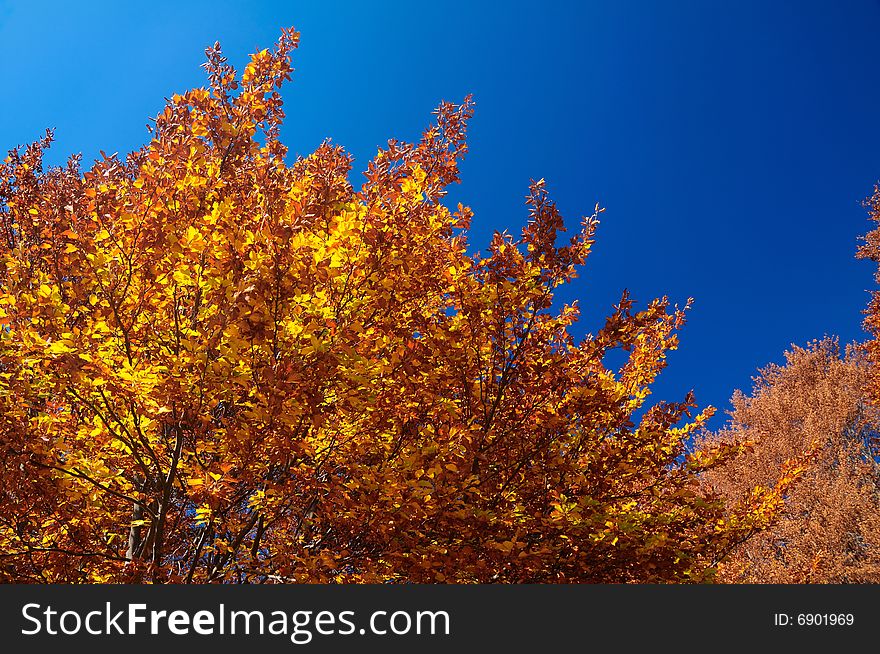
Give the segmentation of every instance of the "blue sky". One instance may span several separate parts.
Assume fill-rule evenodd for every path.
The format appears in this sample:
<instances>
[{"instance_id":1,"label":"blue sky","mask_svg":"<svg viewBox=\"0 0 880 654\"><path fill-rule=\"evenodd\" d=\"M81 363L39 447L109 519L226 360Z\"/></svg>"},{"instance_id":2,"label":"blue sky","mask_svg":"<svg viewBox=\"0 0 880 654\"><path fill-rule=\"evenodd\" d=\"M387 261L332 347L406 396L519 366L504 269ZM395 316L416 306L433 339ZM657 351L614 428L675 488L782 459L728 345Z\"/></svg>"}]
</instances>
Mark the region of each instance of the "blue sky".
<instances>
[{"instance_id":1,"label":"blue sky","mask_svg":"<svg viewBox=\"0 0 880 654\"><path fill-rule=\"evenodd\" d=\"M585 329L595 329L625 287L642 303L663 293L680 302L696 299L678 351L655 389L658 398L677 399L693 387L700 402L725 409L734 388L748 388L756 368L781 359L784 348L832 333L847 341L862 339L861 313L873 284L871 264L853 259L859 236L870 228L861 202L880 178L880 5L877 0L826 2L542 2L312 2L0 2L0 47L4 92L0 108L0 150L31 141L47 127L57 128L52 163L76 151L90 161L100 150L126 152L146 141L145 124L171 94L202 84L203 49L219 39L233 64L242 64L248 52L273 44L282 26L294 25L303 33L293 81L284 92L288 117L283 137L294 153L310 153L326 136L349 149L361 165L390 137L415 139L440 99L457 100L472 92L477 102L461 184L449 199L467 203L477 211L471 243L482 248L493 229L520 229L526 213L522 204L529 178L543 178L572 226L599 201L606 208L593 258L582 276L564 295L581 301Z\"/></svg>"}]
</instances>

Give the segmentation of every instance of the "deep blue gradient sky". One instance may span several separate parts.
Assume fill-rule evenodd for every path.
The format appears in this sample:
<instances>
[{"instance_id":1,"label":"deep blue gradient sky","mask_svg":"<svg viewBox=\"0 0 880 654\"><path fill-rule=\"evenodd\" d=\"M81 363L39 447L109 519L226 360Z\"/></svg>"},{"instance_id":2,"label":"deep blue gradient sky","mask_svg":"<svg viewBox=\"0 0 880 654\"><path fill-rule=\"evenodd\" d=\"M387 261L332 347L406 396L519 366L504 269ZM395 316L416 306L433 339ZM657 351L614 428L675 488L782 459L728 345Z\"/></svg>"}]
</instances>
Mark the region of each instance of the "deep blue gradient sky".
<instances>
[{"instance_id":1,"label":"deep blue gradient sky","mask_svg":"<svg viewBox=\"0 0 880 654\"><path fill-rule=\"evenodd\" d=\"M595 329L626 287L642 302L666 293L679 302L696 298L682 341L656 389L657 397L676 400L693 387L700 402L726 409L733 388L748 388L756 368L780 359L785 348L831 333L846 341L863 338L861 313L873 284L871 264L853 259L859 237L870 227L860 202L880 177L880 8L876 0L825 2L544 2L307 2L0 2L0 55L4 89L0 110L0 150L30 141L52 126L58 138L49 161L60 163L70 152L82 152L87 162L100 150L126 152L146 141L145 123L162 108L163 97L203 84L203 48L219 39L233 64L243 64L247 53L273 44L281 26L295 25L303 34L294 79L284 92L288 117L284 138L294 153L310 153L326 136L347 147L361 165L390 137L415 139L440 99L457 100L472 92L477 102L461 184L450 197L476 209L471 245L483 248L493 228L519 230L526 215L522 203L530 178L543 178L572 226L599 201L606 208L592 261L565 298L580 298L585 329Z\"/></svg>"}]
</instances>

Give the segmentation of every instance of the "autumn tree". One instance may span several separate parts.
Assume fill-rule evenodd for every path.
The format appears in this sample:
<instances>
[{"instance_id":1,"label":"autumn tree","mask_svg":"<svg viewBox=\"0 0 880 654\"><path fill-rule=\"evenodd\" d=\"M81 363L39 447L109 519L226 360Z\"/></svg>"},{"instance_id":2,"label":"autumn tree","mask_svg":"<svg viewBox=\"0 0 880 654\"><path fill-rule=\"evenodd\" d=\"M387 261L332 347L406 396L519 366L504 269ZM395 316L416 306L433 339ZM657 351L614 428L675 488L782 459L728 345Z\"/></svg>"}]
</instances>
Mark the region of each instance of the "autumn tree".
<instances>
[{"instance_id":1,"label":"autumn tree","mask_svg":"<svg viewBox=\"0 0 880 654\"><path fill-rule=\"evenodd\" d=\"M873 405L880 406L880 291L874 290L867 311L864 326L874 336L866 343L866 349L870 360L873 364L870 371L870 378L867 385L867 394ZM858 258L870 260L876 264L880 264L880 185L876 185L873 193L864 203L868 211L870 219L879 225L865 236L864 241L857 254ZM875 280L880 284L880 265L875 272Z\"/></svg>"},{"instance_id":2,"label":"autumn tree","mask_svg":"<svg viewBox=\"0 0 880 654\"><path fill-rule=\"evenodd\" d=\"M735 393L729 424L722 430L707 437L708 443L721 440L747 446L747 452L704 474L713 490L734 501L748 493L755 485L775 483L787 461L809 454L810 462L799 481L788 489L783 511L773 526L736 547L721 567L719 579L735 583L880 583L880 466L877 462L875 436L879 424L877 411L866 402L865 387L872 371L862 348L850 347L842 354L836 339L827 338L785 353L785 365L770 365L760 371L751 394Z\"/></svg>"},{"instance_id":3,"label":"autumn tree","mask_svg":"<svg viewBox=\"0 0 880 654\"><path fill-rule=\"evenodd\" d=\"M289 164L279 134L283 116L279 87L289 78L298 35L289 29L273 49L256 53L239 77L215 46L207 51L208 85L171 98L153 126L149 144L125 157L104 156L84 173L75 157L64 167L46 168L41 161L52 136L11 152L0 170L0 453L0 580L23 582L292 582L303 581L596 582L706 580L729 545L772 520L786 483L758 488L732 510L699 490L698 474L737 451L728 446L689 451L688 442L706 414L688 420L694 401L646 405L650 386L675 346L684 311L659 298L638 312L626 294L599 331L577 342L570 333L579 308L554 304L553 290L572 279L592 248L598 208L563 245L556 244L564 225L541 180L530 185L527 224L519 237L497 232L484 254L470 254L466 238L471 210L442 204L446 187L457 181L472 102L440 104L435 122L417 143L391 141L368 165L359 189L349 179L351 158L329 142ZM602 364L612 350L625 350L628 360L616 371Z\"/></svg>"}]
</instances>

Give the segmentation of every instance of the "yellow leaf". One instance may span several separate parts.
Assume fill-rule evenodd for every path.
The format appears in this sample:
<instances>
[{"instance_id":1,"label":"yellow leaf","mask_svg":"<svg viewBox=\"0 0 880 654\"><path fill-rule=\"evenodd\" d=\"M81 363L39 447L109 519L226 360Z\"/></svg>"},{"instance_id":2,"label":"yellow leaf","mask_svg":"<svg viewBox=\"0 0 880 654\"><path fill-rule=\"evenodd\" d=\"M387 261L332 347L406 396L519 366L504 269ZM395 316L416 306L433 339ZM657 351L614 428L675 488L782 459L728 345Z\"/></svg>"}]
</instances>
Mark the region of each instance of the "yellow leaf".
<instances>
[{"instance_id":1,"label":"yellow leaf","mask_svg":"<svg viewBox=\"0 0 880 654\"><path fill-rule=\"evenodd\" d=\"M53 342L47 349L48 352L53 355L61 354L70 352L71 348L63 342Z\"/></svg>"},{"instance_id":2,"label":"yellow leaf","mask_svg":"<svg viewBox=\"0 0 880 654\"><path fill-rule=\"evenodd\" d=\"M172 275L173 280L177 283L181 285L186 285L192 283L191 278L186 274L181 271L175 271Z\"/></svg>"}]
</instances>

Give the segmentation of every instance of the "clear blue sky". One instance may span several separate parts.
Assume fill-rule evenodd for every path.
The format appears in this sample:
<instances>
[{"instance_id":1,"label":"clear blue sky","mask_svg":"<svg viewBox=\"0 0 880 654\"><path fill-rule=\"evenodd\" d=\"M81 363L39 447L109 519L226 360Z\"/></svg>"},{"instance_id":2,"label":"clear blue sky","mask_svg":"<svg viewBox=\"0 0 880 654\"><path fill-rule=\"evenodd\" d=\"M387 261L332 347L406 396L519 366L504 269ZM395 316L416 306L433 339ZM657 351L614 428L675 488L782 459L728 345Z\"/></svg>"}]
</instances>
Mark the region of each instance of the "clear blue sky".
<instances>
[{"instance_id":1,"label":"clear blue sky","mask_svg":"<svg viewBox=\"0 0 880 654\"><path fill-rule=\"evenodd\" d=\"M0 50L4 92L0 108L0 150L35 139L45 127L57 128L53 163L81 151L88 162L100 150L125 152L145 142L147 118L160 111L164 97L202 84L203 47L219 39L233 63L242 64L248 51L272 45L281 26L295 25L303 34L294 79L285 92L288 119L284 135L293 152L308 153L327 136L348 148L361 164L390 137L416 138L439 99L457 100L472 92L478 101L462 183L452 195L477 211L472 245L483 247L492 229L520 229L525 215L522 203L529 179L543 177L572 225L598 201L607 208L592 261L566 298L580 297L586 328L594 329L625 287L641 302L664 293L679 301L697 298L680 345L656 390L658 398L676 399L693 387L700 402L726 409L733 388L748 388L756 367L781 359L783 349L829 333L848 341L862 338L861 313L872 285L872 265L852 258L859 238L869 227L861 201L880 177L880 8L877 0L822 2L544 2L304 2L0 2Z\"/></svg>"}]
</instances>

